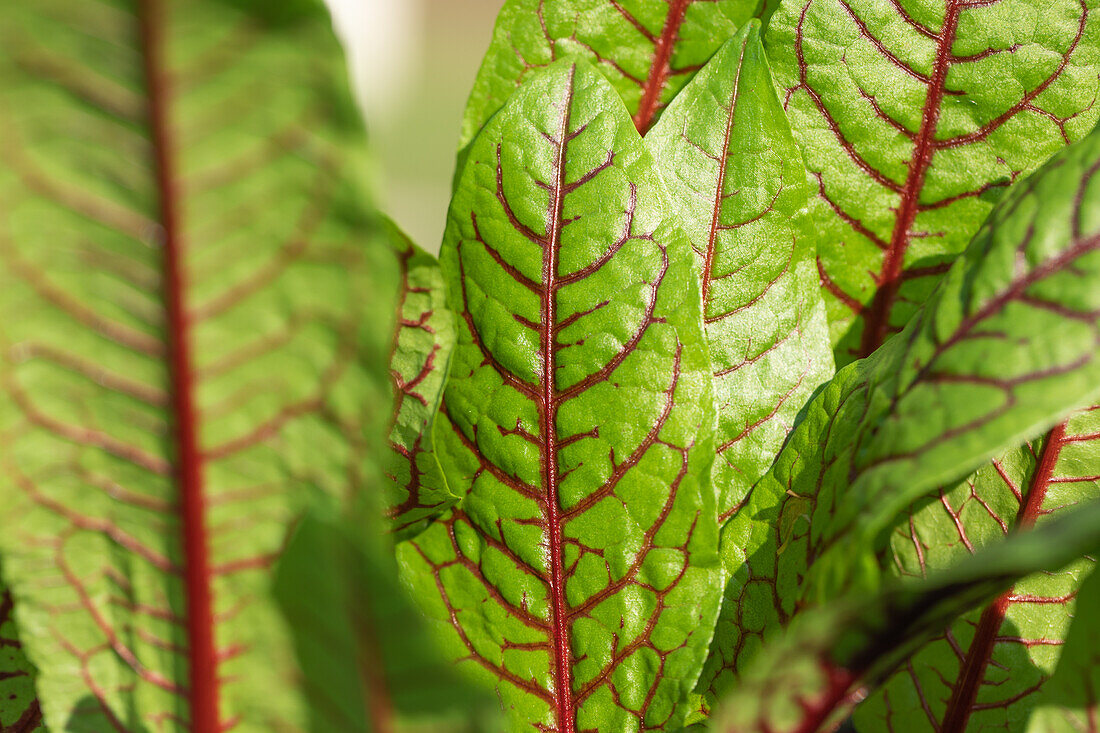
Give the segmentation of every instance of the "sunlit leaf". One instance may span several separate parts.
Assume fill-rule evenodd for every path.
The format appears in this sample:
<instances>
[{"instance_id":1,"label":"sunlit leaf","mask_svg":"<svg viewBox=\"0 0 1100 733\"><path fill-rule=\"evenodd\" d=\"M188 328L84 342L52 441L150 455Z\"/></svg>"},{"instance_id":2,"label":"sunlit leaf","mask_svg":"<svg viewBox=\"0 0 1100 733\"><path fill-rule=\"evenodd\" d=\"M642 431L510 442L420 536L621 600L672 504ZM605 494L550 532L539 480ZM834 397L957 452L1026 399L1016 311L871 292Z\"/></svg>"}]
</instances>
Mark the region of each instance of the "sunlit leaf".
<instances>
[{"instance_id":1,"label":"sunlit leaf","mask_svg":"<svg viewBox=\"0 0 1100 733\"><path fill-rule=\"evenodd\" d=\"M528 75L553 61L570 56L589 59L619 92L641 133L647 131L658 114L718 48L760 10L760 0L538 0L507 0L498 18L491 43L477 77L464 116L460 148L464 148Z\"/></svg>"},{"instance_id":2,"label":"sunlit leaf","mask_svg":"<svg viewBox=\"0 0 1100 733\"><path fill-rule=\"evenodd\" d=\"M1044 687L1036 702L1036 707L1026 728L1029 733L1078 733L1096 727L1100 697L1097 692L1100 688L1100 574L1093 572L1083 584L1078 595L1075 616L1066 641L1066 647L1054 675Z\"/></svg>"},{"instance_id":3,"label":"sunlit leaf","mask_svg":"<svg viewBox=\"0 0 1100 733\"><path fill-rule=\"evenodd\" d=\"M451 307L458 317L458 339L436 438L447 479L465 499L455 510L398 551L406 576L462 668L495 687L515 730L597 730L676 729L705 653L721 593L715 500L708 477L713 456L713 401L698 285L687 240L679 231L650 156L613 88L587 63L565 61L531 77L474 142L452 205L441 259Z\"/></svg>"},{"instance_id":4,"label":"sunlit leaf","mask_svg":"<svg viewBox=\"0 0 1100 733\"><path fill-rule=\"evenodd\" d=\"M812 250L807 239L796 237L794 218L806 201L805 170L777 98L754 20L725 45L682 91L646 138L674 202L680 206L680 223L692 241L704 298L705 323L712 361L718 412L717 454L713 475L722 520L728 517L769 467L807 398L832 372L832 358Z\"/></svg>"},{"instance_id":5,"label":"sunlit leaf","mask_svg":"<svg viewBox=\"0 0 1100 733\"><path fill-rule=\"evenodd\" d=\"M868 359L844 367L811 403L770 473L753 490L748 503L728 524L725 546L744 565L729 585L713 651L725 670L709 682L714 693L728 688L734 673L758 649L758 639L787 622L797 603L821 604L848 587L873 587L881 576L873 551L907 505L934 489L961 480L988 458L1046 431L1075 407L1095 402L1100 376L1100 231L1100 187L1093 182L1100 154L1100 133L1094 134L1060 154L1008 194L931 299L905 330Z\"/></svg>"},{"instance_id":6,"label":"sunlit leaf","mask_svg":"<svg viewBox=\"0 0 1100 733\"><path fill-rule=\"evenodd\" d=\"M912 0L783 0L770 22L767 43L792 126L805 155L813 191L810 209L838 364L868 355L901 327L926 300L942 274L979 229L998 194L1067 143L1085 136L1099 116L1100 33L1094 0L1014 0L923 2Z\"/></svg>"}]
</instances>

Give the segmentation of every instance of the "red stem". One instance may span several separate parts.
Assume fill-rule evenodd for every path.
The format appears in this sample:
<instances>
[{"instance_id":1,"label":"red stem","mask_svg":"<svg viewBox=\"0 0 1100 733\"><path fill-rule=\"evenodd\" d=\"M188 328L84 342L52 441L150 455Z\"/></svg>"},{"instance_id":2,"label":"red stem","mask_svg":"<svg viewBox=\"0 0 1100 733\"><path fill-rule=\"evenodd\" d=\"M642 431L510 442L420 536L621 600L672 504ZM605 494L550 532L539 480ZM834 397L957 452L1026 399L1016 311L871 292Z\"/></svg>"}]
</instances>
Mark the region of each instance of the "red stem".
<instances>
[{"instance_id":1,"label":"red stem","mask_svg":"<svg viewBox=\"0 0 1100 733\"><path fill-rule=\"evenodd\" d=\"M962 665L958 682L954 687L944 715L941 733L964 733L994 647L996 636L1003 623L1007 609L1011 601L1012 589L1008 589L984 610L973 639ZM1025 531L1033 527L1043 504L1065 437L1065 424L1055 427L1049 434L1028 492L1017 516L1015 531Z\"/></svg>"},{"instance_id":2,"label":"red stem","mask_svg":"<svg viewBox=\"0 0 1100 733\"><path fill-rule=\"evenodd\" d=\"M571 653L564 586L563 538L559 491L557 431L556 425L558 402L556 382L556 302L559 252L560 248L566 172L565 158L570 132L569 128L575 70L574 66L565 98L555 169L556 179L548 214L548 238L543 250L540 331L542 358L540 421L543 454L542 459L543 482L546 493L553 659L554 695L556 703L557 733L576 733L575 714L572 696Z\"/></svg>"},{"instance_id":3,"label":"red stem","mask_svg":"<svg viewBox=\"0 0 1100 733\"><path fill-rule=\"evenodd\" d=\"M161 32L165 11L158 0L140 0L140 21L154 153L154 162L165 251L165 273L164 294L167 313L173 412L175 417L176 467L178 474L182 523L189 663L190 733L219 733L220 727L216 649L214 635L210 568L208 554L201 454L198 449L197 424L193 397L194 381L189 339L190 323L184 306L186 286L180 230L179 191L172 153L174 149L168 115L168 81L163 55L165 43Z\"/></svg>"},{"instance_id":4,"label":"red stem","mask_svg":"<svg viewBox=\"0 0 1100 733\"><path fill-rule=\"evenodd\" d=\"M940 115L947 73L952 57L952 50L961 9L957 0L947 0L945 17L939 37L939 42L931 80L922 115L922 120L909 166L889 247L885 254L881 270L876 279L878 288L866 316L860 349L862 357L868 356L882 344L888 334L890 317L900 287L905 255L911 238L911 230L917 214L920 196L933 153L934 136Z\"/></svg>"},{"instance_id":5,"label":"red stem","mask_svg":"<svg viewBox=\"0 0 1100 733\"><path fill-rule=\"evenodd\" d=\"M638 110L634 117L636 128L644 135L652 124L657 111L660 107L660 99L671 71L670 63L673 50L688 7L693 0L670 0L670 7L662 33L655 43L654 55L650 70L646 78Z\"/></svg>"}]
</instances>

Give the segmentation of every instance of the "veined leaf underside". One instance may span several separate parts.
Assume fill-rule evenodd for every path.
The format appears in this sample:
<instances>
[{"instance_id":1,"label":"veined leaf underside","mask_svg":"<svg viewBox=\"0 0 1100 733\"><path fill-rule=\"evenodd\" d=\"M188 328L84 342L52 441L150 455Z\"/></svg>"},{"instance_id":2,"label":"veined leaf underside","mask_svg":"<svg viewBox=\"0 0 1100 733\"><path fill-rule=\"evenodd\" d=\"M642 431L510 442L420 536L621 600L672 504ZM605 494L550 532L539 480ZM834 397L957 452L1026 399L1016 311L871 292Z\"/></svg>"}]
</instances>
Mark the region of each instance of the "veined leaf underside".
<instances>
[{"instance_id":1,"label":"veined leaf underside","mask_svg":"<svg viewBox=\"0 0 1100 733\"><path fill-rule=\"evenodd\" d=\"M2 472L4 569L26 628L25 649L37 668L42 711L50 728L127 731L295 730L300 712L291 681L295 669L274 607L266 599L269 572L293 518L313 490L342 499L373 484L386 402L385 375L373 373L387 350L373 325L391 319L385 249L362 246L375 225L363 211L361 132L344 82L343 62L322 5L306 3L294 24L279 24L284 8L257 3L98 0L86 3L6 4L0 14L0 94L5 133L0 149L0 290Z\"/></svg>"},{"instance_id":2,"label":"veined leaf underside","mask_svg":"<svg viewBox=\"0 0 1100 733\"><path fill-rule=\"evenodd\" d=\"M469 483L464 502L414 541L403 562L434 580L428 612L445 624L456 655L480 669L497 688L516 726L563 731L674 727L706 645L705 624L717 612L716 512L696 472L711 448L706 416L710 406L698 289L691 274L688 246L671 227L651 162L613 90L589 66L557 64L527 84L476 140L453 207L443 262L461 329L445 403L448 478ZM527 205L524 193L544 199L546 208Z\"/></svg>"},{"instance_id":3,"label":"veined leaf underside","mask_svg":"<svg viewBox=\"0 0 1100 733\"><path fill-rule=\"evenodd\" d=\"M1027 577L987 607L968 614L910 660L902 671L856 712L856 719L867 731L903 716L918 715L920 729L954 731L1000 727L1030 707L1055 668L1072 615L1077 588L1094 563L1087 558L1059 572ZM1100 411L1092 407L1073 416L1067 424L1057 426L1046 438L999 458L953 490L942 489L894 531L892 561L900 574L923 574L998 540L1010 531L1022 531L1100 495L1100 478L1095 471Z\"/></svg>"},{"instance_id":4,"label":"veined leaf underside","mask_svg":"<svg viewBox=\"0 0 1100 733\"><path fill-rule=\"evenodd\" d=\"M955 482L980 466L982 460L1049 428L1071 410L1095 399L1100 341L1100 305L1093 282L1100 264L1094 207L1099 136L1093 135L1068 149L1011 191L917 317L872 357L845 367L809 406L768 476L755 488L745 509L727 525L728 550L739 558L741 570L731 582L715 649L724 670L713 683L720 692L757 647L751 638L785 625L798 604L822 604L854 585L874 583L870 557L855 563L853 556L872 552L876 541L914 501L935 487ZM753 609L753 618L741 618L745 607Z\"/></svg>"}]
</instances>

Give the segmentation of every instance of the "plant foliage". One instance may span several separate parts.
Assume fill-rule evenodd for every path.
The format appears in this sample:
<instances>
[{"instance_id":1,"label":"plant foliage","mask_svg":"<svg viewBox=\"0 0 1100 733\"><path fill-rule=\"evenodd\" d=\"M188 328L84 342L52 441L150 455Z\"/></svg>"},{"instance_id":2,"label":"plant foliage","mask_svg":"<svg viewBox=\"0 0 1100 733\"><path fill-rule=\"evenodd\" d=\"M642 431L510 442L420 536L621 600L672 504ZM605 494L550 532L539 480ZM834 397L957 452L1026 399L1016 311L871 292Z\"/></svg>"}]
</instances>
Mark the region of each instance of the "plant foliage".
<instances>
[{"instance_id":1,"label":"plant foliage","mask_svg":"<svg viewBox=\"0 0 1100 733\"><path fill-rule=\"evenodd\" d=\"M0 654L0 731L383 733L413 731L824 733L842 724L855 731L1064 733L1096 729L1100 663L1100 256L1100 32L1091 0L506 0L463 117L447 227L438 262L369 206L363 138L326 14L317 0L271 3L252 0L41 0L0 6Z\"/></svg>"}]
</instances>

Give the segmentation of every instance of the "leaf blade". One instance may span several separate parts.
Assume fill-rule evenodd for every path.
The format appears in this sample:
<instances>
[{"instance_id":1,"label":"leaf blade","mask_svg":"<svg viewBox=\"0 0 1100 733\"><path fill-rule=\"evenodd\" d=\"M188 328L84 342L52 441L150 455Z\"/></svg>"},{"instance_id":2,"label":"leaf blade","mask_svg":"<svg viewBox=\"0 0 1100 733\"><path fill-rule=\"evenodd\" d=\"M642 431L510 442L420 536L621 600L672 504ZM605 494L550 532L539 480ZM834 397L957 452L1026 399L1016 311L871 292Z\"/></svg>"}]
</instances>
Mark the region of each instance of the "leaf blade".
<instances>
[{"instance_id":1,"label":"leaf blade","mask_svg":"<svg viewBox=\"0 0 1100 733\"><path fill-rule=\"evenodd\" d=\"M466 497L452 512L398 551L404 574L455 657L488 684L495 685L516 728L551 727L562 731L629 726L673 727L702 659L719 592L716 509L706 477L711 459L713 409L697 281L691 272L689 247L676 230L651 160L613 88L583 62L559 62L527 82L475 141L452 207L441 260L460 332L438 431L445 473ZM703 618L698 631L686 619Z\"/></svg>"},{"instance_id":2,"label":"leaf blade","mask_svg":"<svg viewBox=\"0 0 1100 733\"><path fill-rule=\"evenodd\" d=\"M860 686L875 687L918 647L966 610L988 601L1012 583L1025 576L1058 569L1095 550L1100 537L1095 520L1100 514L1100 502L1092 501L1034 531L1022 533L983 549L950 568L937 570L918 582L892 582L876 593L841 597L830 605L800 611L788 635L776 639L752 662L744 684L726 699L712 721L712 730L765 731L810 733L832 729L862 696Z\"/></svg>"},{"instance_id":3,"label":"leaf blade","mask_svg":"<svg viewBox=\"0 0 1100 733\"><path fill-rule=\"evenodd\" d=\"M360 405L387 403L385 375L371 373L387 350L370 324L392 318L385 277L391 269L364 204L362 130L343 80L347 75L324 8L316 3L199 2L68 3L51 0L31 6L5 5L1 32L5 137L0 159L3 297L0 423L8 436L0 491L6 506L0 542L7 579L27 627L26 652L37 668L42 711L50 729L270 730L275 723L293 730L301 712L291 684L295 665L267 592L268 570L311 486L337 497L365 488L377 451L361 462L360 452L382 435L378 417Z\"/></svg>"},{"instance_id":4,"label":"leaf blade","mask_svg":"<svg viewBox=\"0 0 1100 733\"><path fill-rule=\"evenodd\" d=\"M795 221L806 201L805 170L772 82L755 20L725 44L676 98L646 137L673 200L681 206L681 224L691 239L702 284L705 320L714 374L719 423L713 481L719 492L720 519L728 518L770 466L797 415L813 391L833 373L825 317L808 240L795 233Z\"/></svg>"},{"instance_id":5,"label":"leaf blade","mask_svg":"<svg viewBox=\"0 0 1100 733\"><path fill-rule=\"evenodd\" d=\"M987 198L1035 168L1060 147L1087 134L1094 122L1096 20L1093 6L1074 0L1060 4L1047 34L1034 35L1015 25L1013 18L1027 12L1027 3L968 4L948 1L943 10L893 3L889 6L833 0L782 3L769 28L768 40L779 85L787 90L787 105L818 195L811 199L811 217L820 225L819 262L839 365L866 356L904 325L977 230L992 206ZM836 46L852 49L842 58L835 53Z\"/></svg>"},{"instance_id":6,"label":"leaf blade","mask_svg":"<svg viewBox=\"0 0 1100 733\"><path fill-rule=\"evenodd\" d=\"M425 521L443 512L457 500L450 492L434 452L434 421L439 408L454 342L453 314L447 309L442 273L434 257L422 251L390 222L390 238L397 254L401 278L390 370L395 399L389 439L391 452L387 473L392 482L386 508L397 536L410 536L421 529Z\"/></svg>"},{"instance_id":7,"label":"leaf blade","mask_svg":"<svg viewBox=\"0 0 1100 733\"><path fill-rule=\"evenodd\" d=\"M926 308L871 358L844 367L813 401L771 471L754 490L745 509L727 524L724 545L745 566L730 584L716 653L724 669L736 670L757 647L745 643L787 623L797 603L820 604L845 588L875 585L882 575L873 554L880 538L909 503L926 492L969 473L988 457L1047 429L1073 409L1095 399L1097 305L1088 294L1100 245L1089 210L1097 188L1091 184L1100 152L1100 135L1094 134L1061 153L1002 200L992 218L948 274ZM742 626L737 610L746 602L754 604L753 627Z\"/></svg>"},{"instance_id":8,"label":"leaf blade","mask_svg":"<svg viewBox=\"0 0 1100 733\"><path fill-rule=\"evenodd\" d=\"M744 0L719 0L713 3L696 0L670 0L663 8L630 0L508 0L500 12L489 49L480 68L465 112L459 148L463 150L490 117L533 70L566 56L582 57L599 67L623 98L642 134L649 129L660 109L673 98L697 67L702 66L713 52L758 10L758 3Z\"/></svg>"}]
</instances>

